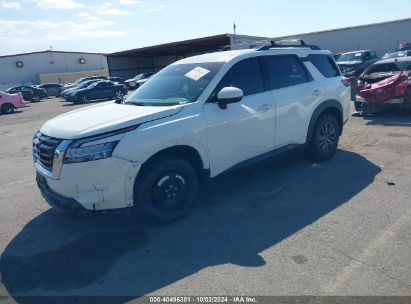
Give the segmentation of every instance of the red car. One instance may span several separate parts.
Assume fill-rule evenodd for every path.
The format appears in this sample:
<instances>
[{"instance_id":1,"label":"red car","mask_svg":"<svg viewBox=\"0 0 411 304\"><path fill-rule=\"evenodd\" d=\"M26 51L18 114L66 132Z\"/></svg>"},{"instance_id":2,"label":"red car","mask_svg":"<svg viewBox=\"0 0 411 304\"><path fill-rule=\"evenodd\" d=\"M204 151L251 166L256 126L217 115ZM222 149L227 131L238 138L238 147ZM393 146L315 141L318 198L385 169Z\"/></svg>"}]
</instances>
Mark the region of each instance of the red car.
<instances>
[{"instance_id":1,"label":"red car","mask_svg":"<svg viewBox=\"0 0 411 304\"><path fill-rule=\"evenodd\" d=\"M25 106L24 100L21 94L19 93L15 94L11 94L0 91L0 113L3 114L8 114L13 113L15 109L20 108Z\"/></svg>"},{"instance_id":2,"label":"red car","mask_svg":"<svg viewBox=\"0 0 411 304\"><path fill-rule=\"evenodd\" d=\"M357 85L357 94L355 102L355 107L357 111L362 111L363 113L367 113L377 108L398 106L403 107L411 107L411 57L404 57L402 58L395 58L378 61L365 70L363 74L359 77Z\"/></svg>"}]
</instances>

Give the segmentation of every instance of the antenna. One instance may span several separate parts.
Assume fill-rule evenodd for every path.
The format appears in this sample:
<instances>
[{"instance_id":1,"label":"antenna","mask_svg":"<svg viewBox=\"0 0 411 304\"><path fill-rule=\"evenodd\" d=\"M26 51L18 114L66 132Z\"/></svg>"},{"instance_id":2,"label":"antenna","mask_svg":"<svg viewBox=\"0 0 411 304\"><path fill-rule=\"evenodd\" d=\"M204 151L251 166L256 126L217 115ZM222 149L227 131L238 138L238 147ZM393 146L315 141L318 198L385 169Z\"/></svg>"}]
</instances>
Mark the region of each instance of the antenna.
<instances>
[{"instance_id":1,"label":"antenna","mask_svg":"<svg viewBox=\"0 0 411 304\"><path fill-rule=\"evenodd\" d=\"M233 29L234 35L236 35L236 31L237 25L236 27L236 23L234 20L233 25Z\"/></svg>"}]
</instances>

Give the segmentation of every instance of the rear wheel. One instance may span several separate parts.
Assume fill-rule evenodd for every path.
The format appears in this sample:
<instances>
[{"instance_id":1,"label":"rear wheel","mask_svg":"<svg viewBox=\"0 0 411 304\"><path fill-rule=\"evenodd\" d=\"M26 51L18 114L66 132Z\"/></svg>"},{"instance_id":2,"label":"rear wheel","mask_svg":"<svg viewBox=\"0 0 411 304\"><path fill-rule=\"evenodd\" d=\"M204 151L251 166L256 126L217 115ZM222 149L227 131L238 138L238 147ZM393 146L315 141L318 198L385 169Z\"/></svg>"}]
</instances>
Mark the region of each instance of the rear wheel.
<instances>
[{"instance_id":1,"label":"rear wheel","mask_svg":"<svg viewBox=\"0 0 411 304\"><path fill-rule=\"evenodd\" d=\"M4 114L9 114L13 113L15 109L14 105L13 105L9 103L6 103L1 106L1 113Z\"/></svg>"},{"instance_id":2,"label":"rear wheel","mask_svg":"<svg viewBox=\"0 0 411 304\"><path fill-rule=\"evenodd\" d=\"M35 95L32 97L32 101L35 102L39 102L41 99L39 95Z\"/></svg>"},{"instance_id":3,"label":"rear wheel","mask_svg":"<svg viewBox=\"0 0 411 304\"><path fill-rule=\"evenodd\" d=\"M157 222L164 223L168 223L176 221L188 213L193 206L199 189L199 183L196 171L191 164L181 159L161 159L144 169L143 174L136 179L134 190L134 201L143 215Z\"/></svg>"},{"instance_id":4,"label":"rear wheel","mask_svg":"<svg viewBox=\"0 0 411 304\"><path fill-rule=\"evenodd\" d=\"M311 141L309 145L309 151L311 156L315 159L320 160L324 160L330 158L335 152L337 148L339 140L340 129L341 127L335 115L328 113L324 113L326 114L321 115L316 124L313 133L311 137Z\"/></svg>"}]
</instances>

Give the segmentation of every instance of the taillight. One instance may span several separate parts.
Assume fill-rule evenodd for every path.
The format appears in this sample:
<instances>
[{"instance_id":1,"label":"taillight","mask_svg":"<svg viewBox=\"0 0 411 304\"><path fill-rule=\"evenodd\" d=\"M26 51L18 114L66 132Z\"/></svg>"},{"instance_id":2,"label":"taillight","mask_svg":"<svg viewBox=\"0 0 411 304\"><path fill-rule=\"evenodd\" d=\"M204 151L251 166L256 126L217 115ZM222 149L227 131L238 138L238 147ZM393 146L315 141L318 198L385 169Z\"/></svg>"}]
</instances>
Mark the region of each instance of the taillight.
<instances>
[{"instance_id":1,"label":"taillight","mask_svg":"<svg viewBox=\"0 0 411 304\"><path fill-rule=\"evenodd\" d=\"M408 82L406 81L404 81L400 83L395 87L395 91L396 95L403 95L406 91L408 86Z\"/></svg>"},{"instance_id":2,"label":"taillight","mask_svg":"<svg viewBox=\"0 0 411 304\"><path fill-rule=\"evenodd\" d=\"M344 86L349 87L351 84L351 82L349 78L344 77L341 81Z\"/></svg>"}]
</instances>

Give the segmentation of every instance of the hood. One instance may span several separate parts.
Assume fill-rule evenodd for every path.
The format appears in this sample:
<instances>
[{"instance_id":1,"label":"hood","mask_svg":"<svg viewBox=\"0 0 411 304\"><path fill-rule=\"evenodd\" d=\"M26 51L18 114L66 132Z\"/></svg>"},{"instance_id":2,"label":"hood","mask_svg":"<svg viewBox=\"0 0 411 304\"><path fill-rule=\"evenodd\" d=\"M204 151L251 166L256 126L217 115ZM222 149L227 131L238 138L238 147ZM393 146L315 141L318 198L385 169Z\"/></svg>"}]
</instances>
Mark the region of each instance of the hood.
<instances>
[{"instance_id":1,"label":"hood","mask_svg":"<svg viewBox=\"0 0 411 304\"><path fill-rule=\"evenodd\" d=\"M141 84L142 84L148 81L150 79L148 78L145 79L137 80L136 83Z\"/></svg>"},{"instance_id":2,"label":"hood","mask_svg":"<svg viewBox=\"0 0 411 304\"><path fill-rule=\"evenodd\" d=\"M362 61L345 61L343 62L337 62L338 66L351 66L356 65L362 63Z\"/></svg>"},{"instance_id":3,"label":"hood","mask_svg":"<svg viewBox=\"0 0 411 304\"><path fill-rule=\"evenodd\" d=\"M49 136L62 139L74 139L91 136L131 126L177 114L184 106L180 105L164 107L156 106L141 106L121 104L117 104L112 101L103 103L83 108L60 115L48 121L40 128L40 132Z\"/></svg>"}]
</instances>

